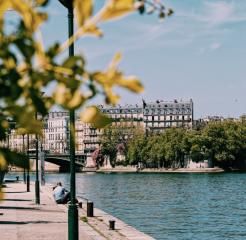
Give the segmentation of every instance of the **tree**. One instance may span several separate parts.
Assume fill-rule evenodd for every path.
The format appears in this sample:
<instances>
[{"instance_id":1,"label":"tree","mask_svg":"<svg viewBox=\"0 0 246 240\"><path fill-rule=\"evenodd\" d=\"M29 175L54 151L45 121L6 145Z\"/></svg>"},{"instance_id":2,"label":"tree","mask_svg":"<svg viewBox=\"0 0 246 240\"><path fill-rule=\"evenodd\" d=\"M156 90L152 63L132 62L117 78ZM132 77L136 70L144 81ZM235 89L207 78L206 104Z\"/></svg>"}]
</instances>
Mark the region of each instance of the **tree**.
<instances>
[{"instance_id":1,"label":"tree","mask_svg":"<svg viewBox=\"0 0 246 240\"><path fill-rule=\"evenodd\" d=\"M165 164L168 166L179 167L183 167L184 161L184 157L185 153L183 145L183 139L185 134L185 130L180 128L170 128L163 132L161 136L162 136L162 141L164 145L165 157Z\"/></svg>"},{"instance_id":2,"label":"tree","mask_svg":"<svg viewBox=\"0 0 246 240\"><path fill-rule=\"evenodd\" d=\"M135 165L139 162L145 163L146 158L145 154L146 154L145 148L147 143L145 134L144 130L140 128L136 128L133 132L132 136L129 140L127 144L127 150L128 148L127 155L127 160L131 165Z\"/></svg>"},{"instance_id":3,"label":"tree","mask_svg":"<svg viewBox=\"0 0 246 240\"><path fill-rule=\"evenodd\" d=\"M103 133L101 139L101 147L103 155L107 155L110 157L110 161L113 166L117 164L116 159L117 153L120 153L126 156L128 151L128 148L135 137L143 133L143 130L132 125L127 122L121 122L121 126L113 125L109 125L104 128ZM128 158L126 158L126 162L119 164L127 164L128 162Z\"/></svg>"},{"instance_id":4,"label":"tree","mask_svg":"<svg viewBox=\"0 0 246 240\"><path fill-rule=\"evenodd\" d=\"M115 165L117 152L117 148L119 144L124 144L125 146L125 139L124 137L126 133L126 129L122 127L118 127L110 125L105 127L101 140L101 145L102 153L103 155L107 155L110 157L110 161L113 166Z\"/></svg>"},{"instance_id":5,"label":"tree","mask_svg":"<svg viewBox=\"0 0 246 240\"><path fill-rule=\"evenodd\" d=\"M159 135L152 135L148 137L147 142L148 148L147 148L149 151L147 163L149 166L158 167L158 168L164 166L165 156L165 150L164 145L162 141L162 137Z\"/></svg>"},{"instance_id":6,"label":"tree","mask_svg":"<svg viewBox=\"0 0 246 240\"><path fill-rule=\"evenodd\" d=\"M236 122L228 121L217 123L212 123L207 126L202 132L204 136L208 138L208 144L207 148L210 154L211 159L213 160L215 164L225 168L232 167L240 168L244 166L244 161L246 158L245 149L245 124Z\"/></svg>"}]
</instances>

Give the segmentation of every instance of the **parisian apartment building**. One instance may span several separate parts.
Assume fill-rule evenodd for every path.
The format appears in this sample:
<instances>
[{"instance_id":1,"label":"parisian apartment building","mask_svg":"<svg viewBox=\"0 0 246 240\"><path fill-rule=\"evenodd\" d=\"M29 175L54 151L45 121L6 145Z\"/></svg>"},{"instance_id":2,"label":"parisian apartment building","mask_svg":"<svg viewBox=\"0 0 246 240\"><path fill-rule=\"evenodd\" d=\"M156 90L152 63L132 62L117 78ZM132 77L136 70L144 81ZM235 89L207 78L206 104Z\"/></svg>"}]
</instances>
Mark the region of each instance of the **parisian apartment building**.
<instances>
[{"instance_id":1,"label":"parisian apartment building","mask_svg":"<svg viewBox=\"0 0 246 240\"><path fill-rule=\"evenodd\" d=\"M102 113L113 119L113 126L123 126L127 129L134 127L142 128L146 133L151 132L160 132L171 127L175 127L192 128L194 120L193 114L194 110L192 99L185 101L176 101L178 100L168 101L159 100L152 102L143 101L139 104L131 104L111 106L99 105L98 106ZM50 153L69 154L69 113L65 111L52 111L43 120L43 137L39 139L40 143L39 146L44 150ZM96 129L92 126L90 124L84 123L77 117L75 123L76 152L83 154L90 154L96 149L100 147L100 137L103 133L103 129ZM19 136L13 128L10 133L8 139L8 143L11 148L20 151L22 151L27 148L27 135ZM35 148L36 136L29 136L29 148Z\"/></svg>"},{"instance_id":2,"label":"parisian apartment building","mask_svg":"<svg viewBox=\"0 0 246 240\"><path fill-rule=\"evenodd\" d=\"M143 100L141 104L128 104L124 105L108 106L100 105L98 106L102 113L106 115L112 119L114 126L122 126L126 129L133 127L139 127L143 129L146 133L151 132L160 132L166 129L171 127L175 127L192 128L193 124L194 116L194 108L192 98L188 101L168 101L158 100L154 102L148 102ZM85 149L86 153L89 153L100 147L100 135L102 134L102 130L95 129L91 125L87 129L87 133L85 137Z\"/></svg>"}]
</instances>

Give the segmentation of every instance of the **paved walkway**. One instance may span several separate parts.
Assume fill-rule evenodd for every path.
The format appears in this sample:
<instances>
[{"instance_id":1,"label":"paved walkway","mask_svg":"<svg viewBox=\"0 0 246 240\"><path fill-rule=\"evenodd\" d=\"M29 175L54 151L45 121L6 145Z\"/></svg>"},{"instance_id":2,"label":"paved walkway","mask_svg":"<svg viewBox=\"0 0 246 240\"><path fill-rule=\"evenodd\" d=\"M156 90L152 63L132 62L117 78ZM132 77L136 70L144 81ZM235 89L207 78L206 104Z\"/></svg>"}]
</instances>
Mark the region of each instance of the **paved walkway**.
<instances>
[{"instance_id":1,"label":"paved walkway","mask_svg":"<svg viewBox=\"0 0 246 240\"><path fill-rule=\"evenodd\" d=\"M36 206L34 199L34 185L31 183L31 192L26 192L26 185L19 183L7 183L6 188L4 188L5 194L5 200L0 203L0 240L13 240L17 239L28 240L34 240L38 239L47 240L64 240L68 238L67 228L67 207L64 205L57 205L53 199L52 195L51 186L46 186L41 188L41 204ZM154 239L149 236L142 233L121 221L98 209L93 210L95 217L87 218L86 215L86 210L83 203L83 209L79 209L79 216L85 221L79 220L79 239L88 240L104 240L108 239L117 240L149 240ZM110 220L116 220L116 231L109 230L108 221Z\"/></svg>"},{"instance_id":2,"label":"paved walkway","mask_svg":"<svg viewBox=\"0 0 246 240\"><path fill-rule=\"evenodd\" d=\"M41 204L37 206L34 202L34 186L31 184L31 192L26 192L26 185L19 183L8 183L6 188L4 189L5 193L5 200L0 203L0 240L13 240L17 239L28 240L40 239L57 240L67 239L67 211L65 207L61 205L57 205L47 192L42 189L41 192ZM86 235L88 234L80 232L87 237L82 239L91 239Z\"/></svg>"}]
</instances>

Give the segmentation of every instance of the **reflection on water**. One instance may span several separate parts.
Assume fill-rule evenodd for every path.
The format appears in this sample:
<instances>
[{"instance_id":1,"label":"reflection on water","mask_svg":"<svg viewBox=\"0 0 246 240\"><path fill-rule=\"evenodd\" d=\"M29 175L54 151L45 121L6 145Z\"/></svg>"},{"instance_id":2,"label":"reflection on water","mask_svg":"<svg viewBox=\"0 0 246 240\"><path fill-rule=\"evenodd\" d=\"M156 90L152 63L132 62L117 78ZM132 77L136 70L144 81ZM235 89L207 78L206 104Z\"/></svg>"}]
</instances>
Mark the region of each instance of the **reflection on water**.
<instances>
[{"instance_id":1,"label":"reflection on water","mask_svg":"<svg viewBox=\"0 0 246 240\"><path fill-rule=\"evenodd\" d=\"M246 238L246 174L77 174L77 194L90 199L94 201L95 206L104 210L119 218L140 230L151 235L157 239L180 240L189 240L193 239L204 240L213 239L217 240L232 239L242 240ZM50 174L46 176L47 182L54 183L58 181L62 181L69 188L69 174Z\"/></svg>"}]
</instances>

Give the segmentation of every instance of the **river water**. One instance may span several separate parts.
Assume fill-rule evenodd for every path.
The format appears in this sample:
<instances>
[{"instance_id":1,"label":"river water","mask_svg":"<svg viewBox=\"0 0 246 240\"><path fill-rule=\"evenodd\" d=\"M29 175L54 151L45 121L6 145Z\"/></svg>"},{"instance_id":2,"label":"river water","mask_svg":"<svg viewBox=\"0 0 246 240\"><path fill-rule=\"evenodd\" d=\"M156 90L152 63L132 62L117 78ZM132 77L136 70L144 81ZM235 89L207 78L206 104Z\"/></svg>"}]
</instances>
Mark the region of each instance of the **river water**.
<instances>
[{"instance_id":1,"label":"river water","mask_svg":"<svg viewBox=\"0 0 246 240\"><path fill-rule=\"evenodd\" d=\"M216 240L235 239L240 240L246 239L246 174L225 173L215 174L144 174L140 173L110 174L91 174L79 173L77 176L77 195L88 198L94 202L95 207L99 208L119 218L138 229L152 236L156 239L177 240L208 240L212 239ZM54 183L61 180L68 189L69 187L69 174L47 174L46 177L47 182Z\"/></svg>"}]
</instances>

